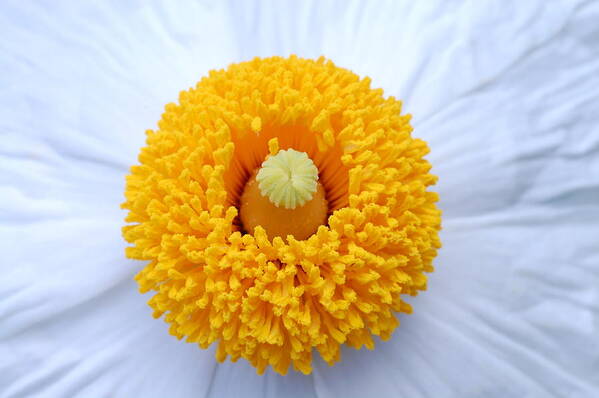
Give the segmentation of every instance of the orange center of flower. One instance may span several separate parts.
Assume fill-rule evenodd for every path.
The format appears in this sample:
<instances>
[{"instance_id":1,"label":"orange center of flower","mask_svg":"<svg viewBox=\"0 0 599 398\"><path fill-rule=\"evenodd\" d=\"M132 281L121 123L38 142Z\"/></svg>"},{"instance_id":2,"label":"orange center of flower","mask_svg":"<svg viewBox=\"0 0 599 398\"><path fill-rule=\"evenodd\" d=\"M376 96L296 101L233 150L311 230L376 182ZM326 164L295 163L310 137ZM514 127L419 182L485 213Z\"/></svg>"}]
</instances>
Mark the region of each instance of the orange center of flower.
<instances>
[{"instance_id":1,"label":"orange center of flower","mask_svg":"<svg viewBox=\"0 0 599 398\"><path fill-rule=\"evenodd\" d=\"M224 174L230 204L236 206L239 211L239 218L236 224L237 229L248 234L254 234L254 227L262 226L270 240L278 236L285 240L289 234L298 240L306 240L317 231L319 226L327 224L327 219L335 210L347 206L348 194L347 195L348 179L347 169L340 160L342 151L338 144L331 147L319 148L316 135L302 126L288 126L284 128L256 125L254 131L246 134L237 140L231 166ZM317 180L308 197L300 196L295 206L286 206L283 194L280 204L273 203L273 195L259 189L264 185L255 178L267 159L285 151L299 152L304 153L316 169Z\"/></svg>"},{"instance_id":2,"label":"orange center of flower","mask_svg":"<svg viewBox=\"0 0 599 398\"><path fill-rule=\"evenodd\" d=\"M259 169L256 169L247 182L240 199L240 218L244 228L249 233L253 233L255 226L262 226L271 240L276 236L285 238L289 235L293 235L295 239L300 240L306 239L316 232L319 226L325 224L328 210L328 204L325 198L325 191L321 183L316 182L316 189L311 198L302 205L290 208L274 203L272 199L262 193L260 189L260 185L256 179Z\"/></svg>"}]
</instances>

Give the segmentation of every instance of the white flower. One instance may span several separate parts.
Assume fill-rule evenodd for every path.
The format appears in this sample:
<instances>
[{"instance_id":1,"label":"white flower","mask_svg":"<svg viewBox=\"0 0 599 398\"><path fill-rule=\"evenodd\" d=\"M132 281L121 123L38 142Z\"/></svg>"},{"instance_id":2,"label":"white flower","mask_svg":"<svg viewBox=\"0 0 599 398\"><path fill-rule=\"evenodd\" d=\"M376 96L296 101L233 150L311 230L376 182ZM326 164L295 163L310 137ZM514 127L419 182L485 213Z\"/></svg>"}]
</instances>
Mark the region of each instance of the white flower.
<instances>
[{"instance_id":1,"label":"white flower","mask_svg":"<svg viewBox=\"0 0 599 398\"><path fill-rule=\"evenodd\" d=\"M0 397L259 397L416 397L545 396L590 397L599 390L599 111L599 8L596 3L534 1L506 3L478 2L293 2L105 3L35 4L27 2L0 5L0 372ZM154 320L132 277L145 264L125 259L121 233L124 178L144 141L144 129L154 127L165 105L211 70L257 56L294 54L314 58L324 54L338 65L373 79L373 85L404 101L404 110L413 114L414 136L427 140L443 213L443 247L435 262L436 272L429 276L429 291L413 299L414 314L405 316L389 342L378 342L374 351L343 350L343 361L331 368L315 357L315 370L309 377L292 371L284 377L269 370L262 377L246 362L216 364L213 347L205 351L170 337L165 322Z\"/></svg>"}]
</instances>

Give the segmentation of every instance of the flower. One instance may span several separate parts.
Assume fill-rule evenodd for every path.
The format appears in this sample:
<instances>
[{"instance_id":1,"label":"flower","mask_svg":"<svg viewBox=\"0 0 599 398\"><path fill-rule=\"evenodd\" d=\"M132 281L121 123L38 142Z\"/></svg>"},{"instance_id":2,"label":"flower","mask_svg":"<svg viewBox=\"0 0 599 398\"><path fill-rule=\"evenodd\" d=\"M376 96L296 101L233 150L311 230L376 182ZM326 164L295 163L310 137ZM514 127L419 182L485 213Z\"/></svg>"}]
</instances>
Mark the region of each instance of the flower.
<instances>
[{"instance_id":1,"label":"flower","mask_svg":"<svg viewBox=\"0 0 599 398\"><path fill-rule=\"evenodd\" d=\"M269 364L277 373L286 374L289 365L306 374L311 373L313 348L331 365L340 360L340 345L374 348L373 334L386 341L399 323L393 312L411 312L411 306L401 299L400 294L414 294L426 288L426 272L432 271L432 261L439 247L440 211L436 208L437 194L426 190L437 178L429 174L430 164L422 157L429 152L425 142L412 138L409 116L400 116L401 104L392 97L385 99L381 90L370 89L370 78L363 79L321 57L316 61L293 57L256 59L212 72L191 90L181 92L178 104L168 104L156 131L147 131L147 144L127 180L125 209L130 211L122 234L134 246L127 248L127 257L150 262L136 277L142 292L157 291L149 302L156 318L164 315L172 334L205 348L217 342L217 360L245 358L262 373ZM241 199L252 177L258 182L261 193ZM323 211L311 207L319 178L327 198L315 201ZM242 222L261 210L267 223ZM253 207L251 201L265 202L270 208ZM299 188L283 185L295 181Z\"/></svg>"},{"instance_id":2,"label":"flower","mask_svg":"<svg viewBox=\"0 0 599 398\"><path fill-rule=\"evenodd\" d=\"M597 246L599 207L596 200L599 153L596 104L599 77L597 9L593 2L532 0L498 8L491 2L318 2L314 1L261 3L251 1L229 2L58 2L0 2L0 281L0 397L226 397L499 397L594 396L599 388L596 372L599 355L597 344ZM144 261L125 259L121 229L126 211L119 209L127 175L145 141L143 129L154 128L166 103L176 102L180 89L191 87L212 69L260 57L295 55L312 60L324 55L360 76L371 76L373 87L402 99L404 112L412 114L413 135L426 141L432 150L425 158L431 162L443 213L442 248L435 259L436 271L427 275L428 292L404 299L415 308L412 314L398 313L401 324L386 343L374 336L374 351L341 346L343 360L329 367L315 350L310 376L291 370L283 377L269 367L260 376L247 360L215 362L216 343L204 350L168 335L169 324L152 318L147 295L139 295L134 277L144 266Z\"/></svg>"}]
</instances>

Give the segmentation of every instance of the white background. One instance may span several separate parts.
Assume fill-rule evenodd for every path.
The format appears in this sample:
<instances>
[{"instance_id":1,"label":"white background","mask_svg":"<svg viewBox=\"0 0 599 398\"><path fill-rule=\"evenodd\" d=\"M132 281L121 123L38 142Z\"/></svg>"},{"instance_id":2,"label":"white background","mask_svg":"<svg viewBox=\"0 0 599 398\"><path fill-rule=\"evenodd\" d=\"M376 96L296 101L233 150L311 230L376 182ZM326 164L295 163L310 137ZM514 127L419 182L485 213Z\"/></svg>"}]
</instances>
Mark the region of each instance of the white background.
<instances>
[{"instance_id":1,"label":"white background","mask_svg":"<svg viewBox=\"0 0 599 398\"><path fill-rule=\"evenodd\" d=\"M87 2L0 2L0 397L314 397L599 397L599 1L377 1ZM388 343L378 342L374 351L344 349L342 362L331 368L317 358L311 377L292 372L284 378L270 371L259 377L247 362L216 364L213 348L205 351L170 337L165 323L153 318L132 277L144 264L125 259L121 234L124 178L144 141L144 129L154 128L165 105L211 70L257 56L295 54L305 57L327 56L338 65L371 77L374 85L404 101L404 111L413 114L414 136L427 140L443 213L442 248L426 291L411 301L415 314L400 317L402 324Z\"/></svg>"}]
</instances>

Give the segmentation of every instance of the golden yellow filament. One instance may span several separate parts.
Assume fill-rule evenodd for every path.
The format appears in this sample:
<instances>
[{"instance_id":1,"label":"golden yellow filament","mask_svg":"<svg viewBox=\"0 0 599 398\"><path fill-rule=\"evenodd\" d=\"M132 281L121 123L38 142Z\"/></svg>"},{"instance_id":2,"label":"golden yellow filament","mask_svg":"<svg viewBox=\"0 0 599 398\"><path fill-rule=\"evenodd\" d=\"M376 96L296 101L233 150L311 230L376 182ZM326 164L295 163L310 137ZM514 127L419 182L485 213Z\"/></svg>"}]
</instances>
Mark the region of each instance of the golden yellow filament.
<instances>
[{"instance_id":1,"label":"golden yellow filament","mask_svg":"<svg viewBox=\"0 0 599 398\"><path fill-rule=\"evenodd\" d=\"M427 288L427 276L440 243L441 214L435 204L439 197L429 189L436 181L424 156L429 152L426 143L411 136L410 116L401 114L401 102L370 86L370 81L323 59L311 60L295 57L256 59L211 72L192 89L181 92L177 103L168 104L156 130L147 131L147 142L127 179L124 208L128 210L123 235L130 244L126 256L147 262L136 278L142 292L155 292L149 303L156 317L164 317L172 335L205 348L215 343L218 361L246 359L261 373L269 366L282 375L290 368L310 374L315 353L330 365L341 359L341 346L374 348L374 335L387 340L398 325L397 313L413 310L404 298Z\"/></svg>"}]
</instances>

